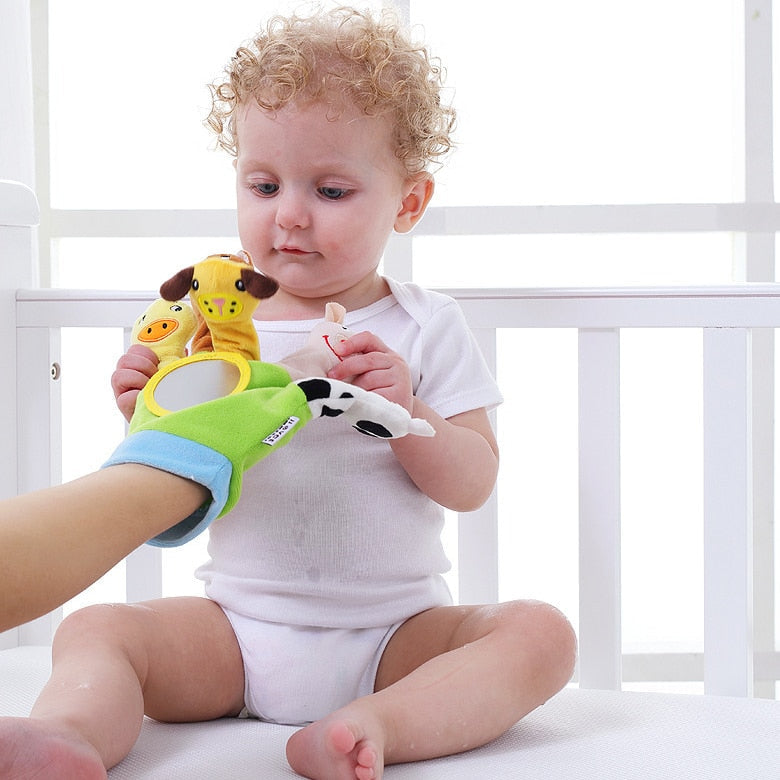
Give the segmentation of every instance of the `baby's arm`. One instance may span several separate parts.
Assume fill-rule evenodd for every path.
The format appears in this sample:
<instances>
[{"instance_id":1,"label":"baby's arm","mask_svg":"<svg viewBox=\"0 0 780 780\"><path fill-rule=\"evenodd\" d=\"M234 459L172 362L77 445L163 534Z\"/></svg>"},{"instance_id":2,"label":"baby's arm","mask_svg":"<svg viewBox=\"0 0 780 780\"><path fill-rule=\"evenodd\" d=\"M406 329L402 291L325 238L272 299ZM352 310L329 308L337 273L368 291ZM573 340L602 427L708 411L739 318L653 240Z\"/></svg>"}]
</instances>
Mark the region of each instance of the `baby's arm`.
<instances>
[{"instance_id":1,"label":"baby's arm","mask_svg":"<svg viewBox=\"0 0 780 780\"><path fill-rule=\"evenodd\" d=\"M328 373L331 378L340 379L354 375L353 384L378 393L407 409L413 416L425 419L435 428L436 435L431 438L412 436L391 440L390 445L399 461L416 485L427 495L447 508L457 511L471 511L482 505L490 495L496 480L498 465L498 447L486 411L482 409L476 409L444 419L413 394L409 368L403 358L391 350L375 334L364 332L354 336L340 346L341 362Z\"/></svg>"},{"instance_id":2,"label":"baby's arm","mask_svg":"<svg viewBox=\"0 0 780 780\"><path fill-rule=\"evenodd\" d=\"M485 409L472 410L446 419L442 418L418 399L414 399L413 416L427 419L437 432L434 438L406 437L389 442L396 456L416 485L430 497L447 508L458 512L473 511L483 505L493 491L498 471L498 447Z\"/></svg>"}]
</instances>

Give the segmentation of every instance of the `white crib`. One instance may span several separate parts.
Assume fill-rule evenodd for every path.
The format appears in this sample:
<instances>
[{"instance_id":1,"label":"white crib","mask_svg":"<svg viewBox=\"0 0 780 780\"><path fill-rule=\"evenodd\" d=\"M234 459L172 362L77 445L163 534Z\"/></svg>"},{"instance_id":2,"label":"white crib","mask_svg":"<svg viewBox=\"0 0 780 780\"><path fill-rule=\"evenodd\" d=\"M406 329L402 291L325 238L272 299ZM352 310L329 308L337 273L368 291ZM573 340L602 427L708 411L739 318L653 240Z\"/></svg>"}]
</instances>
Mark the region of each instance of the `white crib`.
<instances>
[{"instance_id":1,"label":"white crib","mask_svg":"<svg viewBox=\"0 0 780 780\"><path fill-rule=\"evenodd\" d=\"M754 642L753 525L752 341L780 324L780 285L687 289L565 290L449 290L458 298L489 362L495 367L497 328L574 328L578 333L579 465L579 664L576 682L493 744L467 754L388 770L390 780L405 778L773 778L780 777L780 703L752 698L754 680L780 680L780 652ZM620 692L622 679L639 677L654 659L623 654L621 641L620 344L622 328L703 328L704 443L704 653L663 659L704 680L704 696ZM127 329L152 293L105 293L34 289L30 272L36 209L33 194L19 185L0 182L0 240L5 268L0 323L3 364L17 367L0 391L5 469L0 474L0 496L29 491L59 480L60 473L59 333L62 327ZM203 724L165 725L147 721L134 752L109 774L113 778L292 778L282 750L290 728L233 720ZM26 714L49 669L48 646L61 615L59 611L0 636L0 714ZM498 596L498 502L494 496L482 510L459 519L458 572L461 602L494 602ZM161 594L160 550L145 547L127 559L127 601L150 598ZM760 592L771 601L773 570L763 562ZM774 620L772 606L759 608L756 618Z\"/></svg>"}]
</instances>

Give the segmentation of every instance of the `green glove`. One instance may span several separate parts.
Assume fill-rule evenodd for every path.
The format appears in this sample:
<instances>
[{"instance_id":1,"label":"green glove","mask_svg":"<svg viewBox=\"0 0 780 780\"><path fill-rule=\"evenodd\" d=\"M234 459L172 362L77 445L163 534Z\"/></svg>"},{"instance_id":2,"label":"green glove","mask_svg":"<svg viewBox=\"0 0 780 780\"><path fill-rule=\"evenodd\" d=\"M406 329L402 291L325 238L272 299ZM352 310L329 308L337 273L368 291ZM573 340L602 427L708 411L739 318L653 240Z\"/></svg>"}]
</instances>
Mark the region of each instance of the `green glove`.
<instances>
[{"instance_id":1,"label":"green glove","mask_svg":"<svg viewBox=\"0 0 780 780\"><path fill-rule=\"evenodd\" d=\"M161 411L149 391L140 392L128 436L103 466L132 462L152 466L200 483L210 490L213 498L195 513L150 541L155 546L174 546L183 544L198 535L215 519L227 513L239 499L244 471L287 442L312 417L305 393L298 385L290 382L289 374L282 367L256 361L246 361L243 390L176 411L160 415L151 410ZM181 367L172 363L169 372ZM180 364L186 364L190 359L185 358Z\"/></svg>"}]
</instances>

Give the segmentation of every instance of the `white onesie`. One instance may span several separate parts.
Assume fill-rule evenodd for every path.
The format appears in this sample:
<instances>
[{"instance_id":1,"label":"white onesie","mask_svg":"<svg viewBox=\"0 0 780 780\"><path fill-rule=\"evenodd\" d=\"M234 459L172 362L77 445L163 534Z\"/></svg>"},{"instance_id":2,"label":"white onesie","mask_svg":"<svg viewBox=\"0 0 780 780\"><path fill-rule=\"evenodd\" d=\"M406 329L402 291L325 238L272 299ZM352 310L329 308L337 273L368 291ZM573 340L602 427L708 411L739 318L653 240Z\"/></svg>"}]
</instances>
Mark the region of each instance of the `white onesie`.
<instances>
[{"instance_id":1,"label":"white onesie","mask_svg":"<svg viewBox=\"0 0 780 780\"><path fill-rule=\"evenodd\" d=\"M229 612L273 623L345 629L390 627L430 607L452 603L443 575L450 567L440 542L444 510L419 490L397 462L388 442L362 435L339 420L318 418L312 421L283 448L248 471L244 477L242 497L230 514L210 525L209 560L196 574L206 582L206 594ZM346 325L355 332L370 330L409 363L415 394L444 418L481 407L491 408L502 402L500 394L457 303L449 297L388 279L392 294L367 307L347 314ZM315 321L258 322L261 358L272 363L301 347Z\"/></svg>"}]
</instances>

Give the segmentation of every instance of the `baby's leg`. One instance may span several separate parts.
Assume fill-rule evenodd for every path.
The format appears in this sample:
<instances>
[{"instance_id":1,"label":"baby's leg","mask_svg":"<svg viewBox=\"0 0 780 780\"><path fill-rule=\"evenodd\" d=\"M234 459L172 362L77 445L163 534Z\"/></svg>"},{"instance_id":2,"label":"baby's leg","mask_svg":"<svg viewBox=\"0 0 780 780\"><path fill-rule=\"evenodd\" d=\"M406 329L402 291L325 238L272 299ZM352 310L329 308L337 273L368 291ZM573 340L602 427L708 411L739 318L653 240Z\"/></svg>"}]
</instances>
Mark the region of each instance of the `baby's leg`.
<instances>
[{"instance_id":1,"label":"baby's leg","mask_svg":"<svg viewBox=\"0 0 780 780\"><path fill-rule=\"evenodd\" d=\"M288 742L288 758L295 771L315 780L379 780L385 764L420 760L461 752L488 743L559 691L571 677L577 645L571 626L559 612L548 605L525 601L482 607L447 607L432 609L405 622L387 646L377 674L376 693L360 699L324 719L297 732Z\"/></svg>"},{"instance_id":2,"label":"baby's leg","mask_svg":"<svg viewBox=\"0 0 780 780\"><path fill-rule=\"evenodd\" d=\"M30 719L0 719L0 777L98 778L127 755L139 735L144 713L163 721L205 720L238 713L243 705L243 664L231 626L218 606L204 598L165 599L136 605L105 605L85 608L65 620L54 638L52 676L33 707Z\"/></svg>"}]
</instances>

